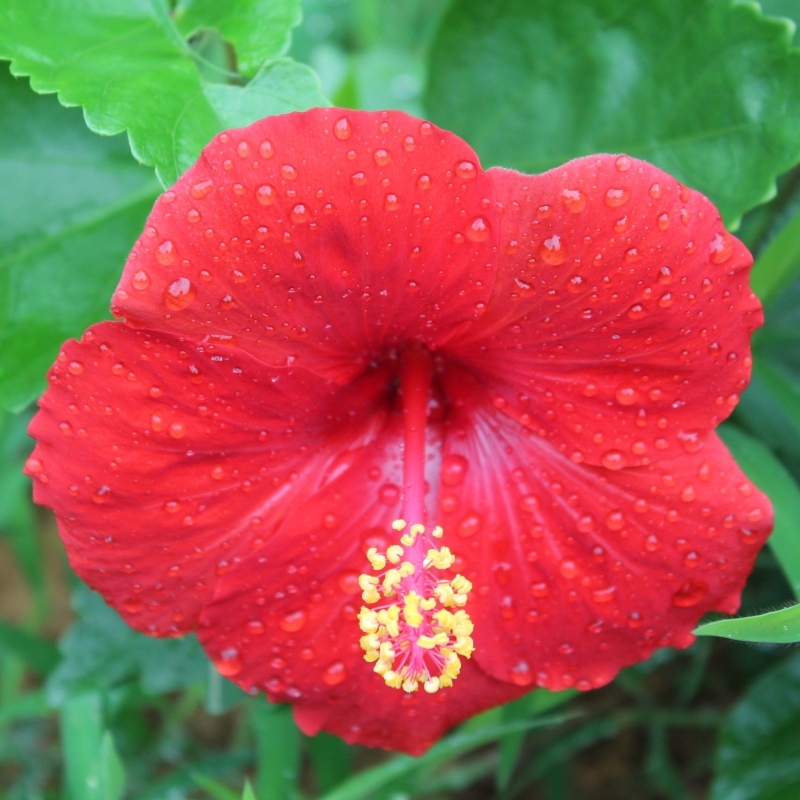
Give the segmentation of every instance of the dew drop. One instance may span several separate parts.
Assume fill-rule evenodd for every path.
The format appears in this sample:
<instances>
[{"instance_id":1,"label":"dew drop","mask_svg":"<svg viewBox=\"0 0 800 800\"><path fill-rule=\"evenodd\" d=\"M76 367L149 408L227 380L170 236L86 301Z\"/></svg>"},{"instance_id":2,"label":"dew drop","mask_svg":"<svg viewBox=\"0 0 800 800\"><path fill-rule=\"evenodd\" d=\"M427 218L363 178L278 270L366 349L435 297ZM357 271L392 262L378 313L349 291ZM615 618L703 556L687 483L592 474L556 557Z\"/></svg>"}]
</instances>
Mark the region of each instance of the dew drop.
<instances>
[{"instance_id":1,"label":"dew drop","mask_svg":"<svg viewBox=\"0 0 800 800\"><path fill-rule=\"evenodd\" d=\"M356 185L360 186L366 184L366 176L364 172L357 172L351 175L351 182Z\"/></svg>"},{"instance_id":2,"label":"dew drop","mask_svg":"<svg viewBox=\"0 0 800 800\"><path fill-rule=\"evenodd\" d=\"M621 155L617 157L615 163L616 169L621 172L625 172L629 170L632 164L632 160L627 155Z\"/></svg>"},{"instance_id":3,"label":"dew drop","mask_svg":"<svg viewBox=\"0 0 800 800\"><path fill-rule=\"evenodd\" d=\"M68 363L68 371L73 375L79 375L84 371L84 367L82 362L75 360Z\"/></svg>"},{"instance_id":4,"label":"dew drop","mask_svg":"<svg viewBox=\"0 0 800 800\"><path fill-rule=\"evenodd\" d=\"M333 127L334 134L339 140L344 141L350 138L352 132L350 120L345 116L337 120Z\"/></svg>"},{"instance_id":5,"label":"dew drop","mask_svg":"<svg viewBox=\"0 0 800 800\"><path fill-rule=\"evenodd\" d=\"M568 211L573 214L578 214L586 207L586 195L580 189L564 189L561 194L561 197Z\"/></svg>"},{"instance_id":6,"label":"dew drop","mask_svg":"<svg viewBox=\"0 0 800 800\"><path fill-rule=\"evenodd\" d=\"M529 587L529 591L532 596L536 598L543 598L549 594L549 588L546 582L540 581L532 582Z\"/></svg>"},{"instance_id":7,"label":"dew drop","mask_svg":"<svg viewBox=\"0 0 800 800\"><path fill-rule=\"evenodd\" d=\"M534 675L526 661L519 661L510 671L510 679L512 683L518 686L529 686L534 680Z\"/></svg>"},{"instance_id":8,"label":"dew drop","mask_svg":"<svg viewBox=\"0 0 800 800\"><path fill-rule=\"evenodd\" d=\"M596 589L591 592L591 595L593 602L600 604L610 603L614 598L616 591L616 587L611 586L600 589Z\"/></svg>"},{"instance_id":9,"label":"dew drop","mask_svg":"<svg viewBox=\"0 0 800 800\"><path fill-rule=\"evenodd\" d=\"M432 184L432 181L429 175L424 174L419 176L417 180L417 185L419 189L424 190L429 190Z\"/></svg>"},{"instance_id":10,"label":"dew drop","mask_svg":"<svg viewBox=\"0 0 800 800\"><path fill-rule=\"evenodd\" d=\"M401 492L400 488L396 485L392 484L385 484L378 489L378 497L380 502L388 506L393 506L400 500Z\"/></svg>"},{"instance_id":11,"label":"dew drop","mask_svg":"<svg viewBox=\"0 0 800 800\"><path fill-rule=\"evenodd\" d=\"M263 140L259 146L259 152L261 156L265 159L270 159L274 156L275 152L272 142L269 140Z\"/></svg>"},{"instance_id":12,"label":"dew drop","mask_svg":"<svg viewBox=\"0 0 800 800\"><path fill-rule=\"evenodd\" d=\"M585 280L582 276L578 275L574 275L568 280L567 284L567 288L569 292L574 293L578 293L584 290L586 286Z\"/></svg>"},{"instance_id":13,"label":"dew drop","mask_svg":"<svg viewBox=\"0 0 800 800\"><path fill-rule=\"evenodd\" d=\"M186 432L186 428L184 424L176 421L170 424L169 429L169 433L172 438L178 439L183 438Z\"/></svg>"},{"instance_id":14,"label":"dew drop","mask_svg":"<svg viewBox=\"0 0 800 800\"><path fill-rule=\"evenodd\" d=\"M688 579L672 597L672 604L678 607L690 607L695 605L701 601L705 596L708 590L708 586L705 582L695 579Z\"/></svg>"},{"instance_id":15,"label":"dew drop","mask_svg":"<svg viewBox=\"0 0 800 800\"><path fill-rule=\"evenodd\" d=\"M191 196L195 199L200 199L206 196L213 188L213 182L210 180L206 180L195 184L191 187L190 192Z\"/></svg>"},{"instance_id":16,"label":"dew drop","mask_svg":"<svg viewBox=\"0 0 800 800\"><path fill-rule=\"evenodd\" d=\"M458 177L464 180L470 180L475 178L477 174L476 165L471 161L466 160L456 163L455 171Z\"/></svg>"},{"instance_id":17,"label":"dew drop","mask_svg":"<svg viewBox=\"0 0 800 800\"><path fill-rule=\"evenodd\" d=\"M247 631L251 635L262 635L265 631L265 627L263 623L259 620L249 620L246 625Z\"/></svg>"},{"instance_id":18,"label":"dew drop","mask_svg":"<svg viewBox=\"0 0 800 800\"><path fill-rule=\"evenodd\" d=\"M309 211L307 206L302 203L297 203L292 209L290 214L292 221L299 224L307 221L309 217Z\"/></svg>"},{"instance_id":19,"label":"dew drop","mask_svg":"<svg viewBox=\"0 0 800 800\"><path fill-rule=\"evenodd\" d=\"M397 195L393 193L389 193L385 195L384 202L385 209L389 211L396 211L400 207L400 203Z\"/></svg>"},{"instance_id":20,"label":"dew drop","mask_svg":"<svg viewBox=\"0 0 800 800\"><path fill-rule=\"evenodd\" d=\"M170 310L175 311L180 311L187 308L194 301L197 291L193 284L186 277L180 277L172 283L164 290L163 297L165 303Z\"/></svg>"},{"instance_id":21,"label":"dew drop","mask_svg":"<svg viewBox=\"0 0 800 800\"><path fill-rule=\"evenodd\" d=\"M97 504L107 504L113 501L110 488L105 485L92 494L92 501Z\"/></svg>"},{"instance_id":22,"label":"dew drop","mask_svg":"<svg viewBox=\"0 0 800 800\"><path fill-rule=\"evenodd\" d=\"M649 193L652 198L657 199L661 197L662 191L661 187L659 183L653 183L649 189Z\"/></svg>"},{"instance_id":23,"label":"dew drop","mask_svg":"<svg viewBox=\"0 0 800 800\"><path fill-rule=\"evenodd\" d=\"M359 584L359 575L354 571L345 571L340 574L338 580L338 585L342 592L349 595L358 594L361 590Z\"/></svg>"},{"instance_id":24,"label":"dew drop","mask_svg":"<svg viewBox=\"0 0 800 800\"><path fill-rule=\"evenodd\" d=\"M539 247L539 254L544 262L550 265L557 266L561 264L566 260L567 254L566 246L562 244L561 239L557 234L553 234L552 236L544 240Z\"/></svg>"},{"instance_id":25,"label":"dew drop","mask_svg":"<svg viewBox=\"0 0 800 800\"><path fill-rule=\"evenodd\" d=\"M604 199L605 204L610 207L617 207L622 205L627 202L630 197L630 190L626 188L609 188L606 193Z\"/></svg>"},{"instance_id":26,"label":"dew drop","mask_svg":"<svg viewBox=\"0 0 800 800\"><path fill-rule=\"evenodd\" d=\"M259 186L256 190L256 198L261 205L268 206L274 203L277 195L274 186L267 184Z\"/></svg>"},{"instance_id":27,"label":"dew drop","mask_svg":"<svg viewBox=\"0 0 800 800\"><path fill-rule=\"evenodd\" d=\"M625 456L620 450L609 450L603 454L601 459L603 466L611 470L618 470L623 468L627 462Z\"/></svg>"},{"instance_id":28,"label":"dew drop","mask_svg":"<svg viewBox=\"0 0 800 800\"><path fill-rule=\"evenodd\" d=\"M666 292L659 297L658 303L659 307L665 308L669 307L673 304L674 300L674 295L670 292Z\"/></svg>"},{"instance_id":29,"label":"dew drop","mask_svg":"<svg viewBox=\"0 0 800 800\"><path fill-rule=\"evenodd\" d=\"M132 284L135 290L143 291L148 288L150 284L150 276L145 270L139 270L132 276Z\"/></svg>"},{"instance_id":30,"label":"dew drop","mask_svg":"<svg viewBox=\"0 0 800 800\"><path fill-rule=\"evenodd\" d=\"M170 240L165 240L159 244L156 253L156 258L159 263L164 266L169 266L175 261L175 250L174 243Z\"/></svg>"},{"instance_id":31,"label":"dew drop","mask_svg":"<svg viewBox=\"0 0 800 800\"><path fill-rule=\"evenodd\" d=\"M616 390L615 395L616 399L621 405L628 406L632 405L639 400L639 394L635 387L629 384L621 384Z\"/></svg>"},{"instance_id":32,"label":"dew drop","mask_svg":"<svg viewBox=\"0 0 800 800\"><path fill-rule=\"evenodd\" d=\"M293 165L287 164L281 165L280 171L283 178L288 181L293 181L297 179L299 174L297 169Z\"/></svg>"},{"instance_id":33,"label":"dew drop","mask_svg":"<svg viewBox=\"0 0 800 800\"><path fill-rule=\"evenodd\" d=\"M388 150L381 148L374 150L373 158L375 162L380 166L384 166L391 162L391 154Z\"/></svg>"},{"instance_id":34,"label":"dew drop","mask_svg":"<svg viewBox=\"0 0 800 800\"><path fill-rule=\"evenodd\" d=\"M659 229L663 231L669 229L671 222L670 215L665 212L658 216L657 224Z\"/></svg>"},{"instance_id":35,"label":"dew drop","mask_svg":"<svg viewBox=\"0 0 800 800\"><path fill-rule=\"evenodd\" d=\"M566 579L574 579L578 573L578 567L574 560L570 559L563 559L559 565L559 573Z\"/></svg>"},{"instance_id":36,"label":"dew drop","mask_svg":"<svg viewBox=\"0 0 800 800\"><path fill-rule=\"evenodd\" d=\"M241 141L237 144L237 148L236 148L238 156L243 159L249 157L250 151L249 144L245 141Z\"/></svg>"},{"instance_id":37,"label":"dew drop","mask_svg":"<svg viewBox=\"0 0 800 800\"><path fill-rule=\"evenodd\" d=\"M640 303L635 303L629 308L627 313L629 318L636 320L640 319L646 315L647 311L646 307Z\"/></svg>"},{"instance_id":38,"label":"dew drop","mask_svg":"<svg viewBox=\"0 0 800 800\"><path fill-rule=\"evenodd\" d=\"M456 534L461 538L469 538L480 531L482 524L482 517L476 512L470 511L459 521L456 527Z\"/></svg>"},{"instance_id":39,"label":"dew drop","mask_svg":"<svg viewBox=\"0 0 800 800\"><path fill-rule=\"evenodd\" d=\"M710 259L713 264L721 264L729 260L733 252L733 242L730 236L718 233L714 238L710 244Z\"/></svg>"},{"instance_id":40,"label":"dew drop","mask_svg":"<svg viewBox=\"0 0 800 800\"><path fill-rule=\"evenodd\" d=\"M241 671L242 665L239 656L238 650L234 648L229 648L221 652L220 658L214 660L214 664L218 672L224 677L231 677L237 674Z\"/></svg>"},{"instance_id":41,"label":"dew drop","mask_svg":"<svg viewBox=\"0 0 800 800\"><path fill-rule=\"evenodd\" d=\"M462 484L468 471L469 463L465 457L457 454L449 454L442 459L440 474L442 482L447 486L456 486Z\"/></svg>"},{"instance_id":42,"label":"dew drop","mask_svg":"<svg viewBox=\"0 0 800 800\"><path fill-rule=\"evenodd\" d=\"M610 530L615 531L621 530L625 524L625 517L621 510L614 510L610 512L606 518L606 525Z\"/></svg>"},{"instance_id":43,"label":"dew drop","mask_svg":"<svg viewBox=\"0 0 800 800\"><path fill-rule=\"evenodd\" d=\"M306 622L307 618L306 611L299 609L284 615L279 621L279 627L286 632L293 633L302 629Z\"/></svg>"},{"instance_id":44,"label":"dew drop","mask_svg":"<svg viewBox=\"0 0 800 800\"><path fill-rule=\"evenodd\" d=\"M486 241L489 237L490 233L490 226L488 220L481 216L473 218L473 220L466 230L466 238L475 243Z\"/></svg>"},{"instance_id":45,"label":"dew drop","mask_svg":"<svg viewBox=\"0 0 800 800\"><path fill-rule=\"evenodd\" d=\"M328 666L324 671L322 675L322 680L326 685L331 686L337 685L346 679L347 675L347 671L342 661L335 661Z\"/></svg>"}]
</instances>

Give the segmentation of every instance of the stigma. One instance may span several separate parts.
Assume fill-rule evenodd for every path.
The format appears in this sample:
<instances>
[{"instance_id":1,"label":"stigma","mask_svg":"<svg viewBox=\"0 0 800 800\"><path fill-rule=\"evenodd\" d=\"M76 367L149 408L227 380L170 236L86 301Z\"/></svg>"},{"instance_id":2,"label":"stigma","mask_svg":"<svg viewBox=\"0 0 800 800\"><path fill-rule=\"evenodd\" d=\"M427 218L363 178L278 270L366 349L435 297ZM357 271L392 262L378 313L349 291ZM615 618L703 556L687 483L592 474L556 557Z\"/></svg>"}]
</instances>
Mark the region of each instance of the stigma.
<instances>
[{"instance_id":1,"label":"stigma","mask_svg":"<svg viewBox=\"0 0 800 800\"><path fill-rule=\"evenodd\" d=\"M460 574L449 580L440 575L454 564L455 557L447 547L437 547L434 540L442 538L443 530L438 526L429 531L421 524L407 525L404 520L395 520L391 527L401 535L400 544L391 545L384 554L371 547L367 554L374 574L360 574L359 581L364 603L359 615L359 622L363 635L360 641L365 660L375 664L374 671L383 678L387 686L411 693L422 687L430 694L451 686L461 670L461 657L470 658L474 650L472 637L473 625L464 607L472 584Z\"/></svg>"}]
</instances>

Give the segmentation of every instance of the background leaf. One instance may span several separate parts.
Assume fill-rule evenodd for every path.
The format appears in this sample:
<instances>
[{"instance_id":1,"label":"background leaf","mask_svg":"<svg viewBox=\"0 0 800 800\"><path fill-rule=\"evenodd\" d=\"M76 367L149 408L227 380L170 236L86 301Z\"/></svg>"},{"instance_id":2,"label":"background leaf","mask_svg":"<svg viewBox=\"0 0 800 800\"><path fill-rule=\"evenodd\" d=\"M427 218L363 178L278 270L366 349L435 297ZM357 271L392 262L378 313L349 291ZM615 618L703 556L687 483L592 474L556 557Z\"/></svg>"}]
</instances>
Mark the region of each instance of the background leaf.
<instances>
[{"instance_id":1,"label":"background leaf","mask_svg":"<svg viewBox=\"0 0 800 800\"><path fill-rule=\"evenodd\" d=\"M717 636L741 641L771 643L794 643L800 641L800 606L795 605L791 607L749 617L742 617L712 621L698 627L694 632L697 636Z\"/></svg>"},{"instance_id":2,"label":"background leaf","mask_svg":"<svg viewBox=\"0 0 800 800\"><path fill-rule=\"evenodd\" d=\"M530 172L542 172L579 156L599 152L626 152L656 164L713 199L729 225L735 225L744 212L774 195L774 178L800 160L800 53L790 50L791 31L786 22L761 16L756 3L735 4L729 0L652 0L648 2L609 0L510 0L504 3L487 3L482 0L457 0L448 11L433 47L425 105L433 121L460 134L475 147L485 165L497 164Z\"/></svg>"},{"instance_id":3,"label":"background leaf","mask_svg":"<svg viewBox=\"0 0 800 800\"><path fill-rule=\"evenodd\" d=\"M154 166L163 185L170 185L195 161L210 138L229 124L229 115L241 107L232 97L246 88L232 84L224 96L209 90L212 80L241 82L229 65L212 63L190 47L168 13L164 0L105 0L100 4L84 0L55 4L42 0L6 0L0 7L0 58L12 59L12 73L30 75L33 88L42 93L57 92L63 105L83 105L88 126L97 133L114 134L127 130L134 155L143 163ZM274 72L267 63L259 76L259 93L250 92L247 117L237 116L238 125L280 111L299 110L327 103L310 68L287 60ZM247 45L247 53L266 52L278 41L284 41L296 17L278 14L269 22L276 27L262 37L241 35L253 6L250 0L229 0L216 11L206 2L186 7L187 28L197 27L191 20L215 20ZM269 98L268 104L259 107L256 98ZM284 0L274 0L275 8L284 8Z\"/></svg>"},{"instance_id":4,"label":"background leaf","mask_svg":"<svg viewBox=\"0 0 800 800\"><path fill-rule=\"evenodd\" d=\"M46 373L64 339L78 336L89 324L108 317L109 300L130 249L142 226L159 188L150 171L141 167L131 158L124 138L101 138L87 131L80 111L61 108L55 98L35 96L25 80L11 78L4 64L0 66L0 185L7 188L0 194L0 407L22 409L46 387Z\"/></svg>"},{"instance_id":5,"label":"background leaf","mask_svg":"<svg viewBox=\"0 0 800 800\"><path fill-rule=\"evenodd\" d=\"M289 47L291 29L300 22L301 16L299 0L237 0L233 2L220 2L216 0L181 0L176 8L175 23L179 31L187 38L199 31L213 29L234 46L236 51L237 68L245 76L252 76L265 61L284 54Z\"/></svg>"},{"instance_id":6,"label":"background leaf","mask_svg":"<svg viewBox=\"0 0 800 800\"><path fill-rule=\"evenodd\" d=\"M711 800L782 800L797 797L800 792L800 652L760 676L733 710L721 733L721 739L716 761L716 776L710 794Z\"/></svg>"}]
</instances>

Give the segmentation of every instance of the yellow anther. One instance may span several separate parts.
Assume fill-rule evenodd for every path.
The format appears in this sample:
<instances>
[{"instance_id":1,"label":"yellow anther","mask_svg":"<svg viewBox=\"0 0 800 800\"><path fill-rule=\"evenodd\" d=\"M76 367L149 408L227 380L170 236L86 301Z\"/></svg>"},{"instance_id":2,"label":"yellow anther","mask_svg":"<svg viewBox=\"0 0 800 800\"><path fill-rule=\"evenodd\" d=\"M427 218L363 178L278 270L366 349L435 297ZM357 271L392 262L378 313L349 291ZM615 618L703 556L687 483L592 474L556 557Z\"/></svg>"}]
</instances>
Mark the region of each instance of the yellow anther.
<instances>
[{"instance_id":1,"label":"yellow anther","mask_svg":"<svg viewBox=\"0 0 800 800\"><path fill-rule=\"evenodd\" d=\"M376 576L361 574L359 577L359 585L362 590L362 598L365 603L377 603L380 599L380 595L377 589L378 579Z\"/></svg>"},{"instance_id":2,"label":"yellow anther","mask_svg":"<svg viewBox=\"0 0 800 800\"><path fill-rule=\"evenodd\" d=\"M416 692L418 688L418 681L410 678L403 681L402 688L405 692L410 693Z\"/></svg>"},{"instance_id":3,"label":"yellow anther","mask_svg":"<svg viewBox=\"0 0 800 800\"><path fill-rule=\"evenodd\" d=\"M392 529L396 531L402 531L406 526L406 521L402 519L396 519L391 524Z\"/></svg>"},{"instance_id":4,"label":"yellow anther","mask_svg":"<svg viewBox=\"0 0 800 800\"><path fill-rule=\"evenodd\" d=\"M399 618L400 610L397 605L393 605L388 608L382 610L377 613L377 620L381 625L385 626L386 631L391 637L395 637L399 636Z\"/></svg>"},{"instance_id":5,"label":"yellow anther","mask_svg":"<svg viewBox=\"0 0 800 800\"><path fill-rule=\"evenodd\" d=\"M421 598L413 591L406 597L403 612L404 620L408 625L414 628L418 628L423 621L423 617L419 610L419 606Z\"/></svg>"},{"instance_id":6,"label":"yellow anther","mask_svg":"<svg viewBox=\"0 0 800 800\"><path fill-rule=\"evenodd\" d=\"M362 607L358 615L359 625L363 632L369 634L377 632L380 620L380 616L368 608Z\"/></svg>"},{"instance_id":7,"label":"yellow anther","mask_svg":"<svg viewBox=\"0 0 800 800\"><path fill-rule=\"evenodd\" d=\"M405 533L401 538L401 543L406 546L409 547L413 546L414 542L415 542L416 536L409 533Z\"/></svg>"},{"instance_id":8,"label":"yellow anther","mask_svg":"<svg viewBox=\"0 0 800 800\"><path fill-rule=\"evenodd\" d=\"M407 561L402 563L398 571L403 578L408 577L415 573L415 569L414 565Z\"/></svg>"},{"instance_id":9,"label":"yellow anther","mask_svg":"<svg viewBox=\"0 0 800 800\"><path fill-rule=\"evenodd\" d=\"M382 660L386 660L390 661L395 658L396 654L392 645L390 641L383 641L380 646L380 656Z\"/></svg>"},{"instance_id":10,"label":"yellow anther","mask_svg":"<svg viewBox=\"0 0 800 800\"><path fill-rule=\"evenodd\" d=\"M420 534L424 532L425 528L423 524L417 523L412 525L410 529L410 533L415 536Z\"/></svg>"},{"instance_id":11,"label":"yellow anther","mask_svg":"<svg viewBox=\"0 0 800 800\"><path fill-rule=\"evenodd\" d=\"M442 537L444 532L442 527L440 526L436 526L431 533L433 537L437 538L441 538Z\"/></svg>"},{"instance_id":12,"label":"yellow anther","mask_svg":"<svg viewBox=\"0 0 800 800\"><path fill-rule=\"evenodd\" d=\"M383 581L384 594L389 595L393 593L395 588L399 586L402 580L402 576L398 569L391 569L386 572Z\"/></svg>"},{"instance_id":13,"label":"yellow anther","mask_svg":"<svg viewBox=\"0 0 800 800\"><path fill-rule=\"evenodd\" d=\"M474 644L472 638L469 636L458 636L453 648L457 654L465 657L469 659L474 651Z\"/></svg>"},{"instance_id":14,"label":"yellow anther","mask_svg":"<svg viewBox=\"0 0 800 800\"><path fill-rule=\"evenodd\" d=\"M403 681L403 677L399 674L390 670L384 673L383 677L387 685L392 688L401 688Z\"/></svg>"},{"instance_id":15,"label":"yellow anther","mask_svg":"<svg viewBox=\"0 0 800 800\"><path fill-rule=\"evenodd\" d=\"M472 583L461 574L457 574L455 578L451 582L451 584L456 593L468 595L472 588Z\"/></svg>"},{"instance_id":16,"label":"yellow anther","mask_svg":"<svg viewBox=\"0 0 800 800\"><path fill-rule=\"evenodd\" d=\"M373 547L367 551L367 557L375 571L381 571L386 565L386 557L378 553L377 548Z\"/></svg>"},{"instance_id":17,"label":"yellow anther","mask_svg":"<svg viewBox=\"0 0 800 800\"><path fill-rule=\"evenodd\" d=\"M455 600L455 594L450 583L444 583L434 587L434 593L443 606L450 607L456 605Z\"/></svg>"},{"instance_id":18,"label":"yellow anther","mask_svg":"<svg viewBox=\"0 0 800 800\"><path fill-rule=\"evenodd\" d=\"M387 550L386 556L389 562L394 563L399 563L404 553L404 549L399 545L391 545Z\"/></svg>"},{"instance_id":19,"label":"yellow anther","mask_svg":"<svg viewBox=\"0 0 800 800\"><path fill-rule=\"evenodd\" d=\"M425 649L431 649L436 648L437 644L433 636L428 636L422 635L417 640L417 645Z\"/></svg>"},{"instance_id":20,"label":"yellow anther","mask_svg":"<svg viewBox=\"0 0 800 800\"><path fill-rule=\"evenodd\" d=\"M370 575L366 574L360 574L358 580L360 588L365 591L371 586L375 587L378 585L379 579L375 576Z\"/></svg>"},{"instance_id":21,"label":"yellow anther","mask_svg":"<svg viewBox=\"0 0 800 800\"><path fill-rule=\"evenodd\" d=\"M434 609L436 605L436 600L432 597L426 598L420 601L420 605L422 609L426 611L430 611Z\"/></svg>"},{"instance_id":22,"label":"yellow anther","mask_svg":"<svg viewBox=\"0 0 800 800\"><path fill-rule=\"evenodd\" d=\"M443 547L439 550L432 548L428 550L426 558L423 563L427 567L432 565L438 569L449 569L455 561L455 557L447 547Z\"/></svg>"},{"instance_id":23,"label":"yellow anther","mask_svg":"<svg viewBox=\"0 0 800 800\"><path fill-rule=\"evenodd\" d=\"M439 677L430 677L424 684L424 689L427 693L432 694L436 693L440 688L441 683Z\"/></svg>"}]
</instances>

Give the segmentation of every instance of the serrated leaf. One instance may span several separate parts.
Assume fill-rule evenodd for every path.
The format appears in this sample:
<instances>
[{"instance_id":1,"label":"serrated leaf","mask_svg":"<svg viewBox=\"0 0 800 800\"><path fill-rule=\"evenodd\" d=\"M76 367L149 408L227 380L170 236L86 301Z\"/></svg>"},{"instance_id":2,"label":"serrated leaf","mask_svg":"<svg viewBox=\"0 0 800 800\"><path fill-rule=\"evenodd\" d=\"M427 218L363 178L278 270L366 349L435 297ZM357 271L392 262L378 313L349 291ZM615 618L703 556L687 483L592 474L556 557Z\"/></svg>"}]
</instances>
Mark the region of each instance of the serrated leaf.
<instances>
[{"instance_id":1,"label":"serrated leaf","mask_svg":"<svg viewBox=\"0 0 800 800\"><path fill-rule=\"evenodd\" d=\"M715 636L740 641L770 643L794 643L800 641L800 606L796 605L788 608L748 617L716 620L700 626L692 633L699 636Z\"/></svg>"},{"instance_id":2,"label":"serrated leaf","mask_svg":"<svg viewBox=\"0 0 800 800\"><path fill-rule=\"evenodd\" d=\"M201 65L222 81L238 77L222 67L207 64L191 49L161 0L105 0L101 4L85 0L54 4L43 0L6 0L0 7L0 57L12 60L12 73L30 75L33 88L41 93L57 92L63 105L83 105L88 126L98 133L115 134L127 130L134 155L143 163L154 166L163 185L169 185L198 158L201 150L215 134L226 127L232 114L241 125L280 110L298 110L326 104L315 75L308 67L284 58L274 70L267 61L260 74L258 92L250 91L246 103L234 99L238 92L247 92L247 87L225 85L230 91L221 98L201 72ZM203 2L194 13L188 7L185 14L218 19L221 25L242 34L240 10L255 11L249 0L228 0L217 13ZM292 20L284 20L285 30L273 30L268 37L287 36ZM255 34L246 41L256 49L266 46ZM238 116L243 107L247 115Z\"/></svg>"},{"instance_id":3,"label":"serrated leaf","mask_svg":"<svg viewBox=\"0 0 800 800\"><path fill-rule=\"evenodd\" d=\"M71 697L88 688L106 690L126 681L137 680L144 691L151 694L166 693L205 682L209 663L195 637L189 636L178 639L156 639L142 635L129 627L114 610L105 604L99 595L82 587L74 595L73 604L78 619L60 641L61 661L49 678L47 684L48 699L54 707L61 705Z\"/></svg>"},{"instance_id":4,"label":"serrated leaf","mask_svg":"<svg viewBox=\"0 0 800 800\"><path fill-rule=\"evenodd\" d=\"M124 138L99 138L87 130L80 111L61 108L55 98L40 97L30 90L27 81L11 78L5 64L0 64L0 183L5 189L0 195L0 407L16 410L28 405L46 386L46 373L64 339L78 336L91 323L108 316L109 299L120 276L126 255L140 231L159 188L150 171L141 167L131 158Z\"/></svg>"},{"instance_id":5,"label":"serrated leaf","mask_svg":"<svg viewBox=\"0 0 800 800\"><path fill-rule=\"evenodd\" d=\"M734 3L729 0L656 0L621 3L617 0L511 0L503 3L457 0L446 13L432 48L426 106L433 121L460 134L475 147L485 165L497 164L530 172L542 172L579 156L600 152L624 152L648 160L708 195L721 211L728 225L735 225L743 213L774 195L774 178L800 160L800 52L791 50L791 26L785 21L762 16L756 3Z\"/></svg>"},{"instance_id":6,"label":"serrated leaf","mask_svg":"<svg viewBox=\"0 0 800 800\"><path fill-rule=\"evenodd\" d=\"M719 427L718 432L738 463L755 485L769 496L775 513L774 529L768 543L779 561L796 596L800 597L800 488L779 461L762 443L728 423Z\"/></svg>"},{"instance_id":7,"label":"serrated leaf","mask_svg":"<svg viewBox=\"0 0 800 800\"><path fill-rule=\"evenodd\" d=\"M788 787L800 785L800 653L796 653L764 673L750 686L742 699L733 709L721 731L715 766L716 776L710 792L710 800L766 800L767 796L774 800L785 800L797 796L788 791Z\"/></svg>"},{"instance_id":8,"label":"serrated leaf","mask_svg":"<svg viewBox=\"0 0 800 800\"><path fill-rule=\"evenodd\" d=\"M235 47L238 69L243 75L252 76L267 60L283 55L290 44L291 29L300 23L301 17L300 0L238 0L234 2L221 2L217 0L180 0L174 18L176 27L187 38L199 31L213 28Z\"/></svg>"}]
</instances>

